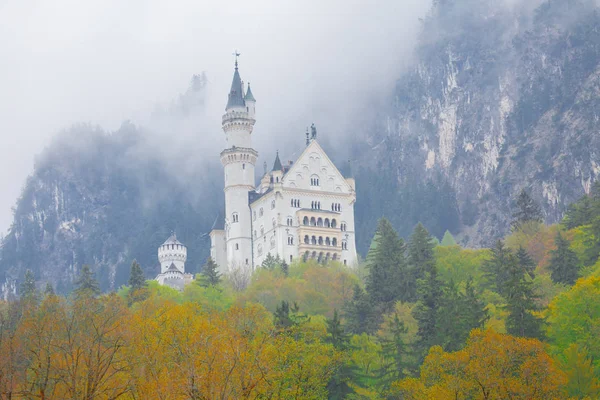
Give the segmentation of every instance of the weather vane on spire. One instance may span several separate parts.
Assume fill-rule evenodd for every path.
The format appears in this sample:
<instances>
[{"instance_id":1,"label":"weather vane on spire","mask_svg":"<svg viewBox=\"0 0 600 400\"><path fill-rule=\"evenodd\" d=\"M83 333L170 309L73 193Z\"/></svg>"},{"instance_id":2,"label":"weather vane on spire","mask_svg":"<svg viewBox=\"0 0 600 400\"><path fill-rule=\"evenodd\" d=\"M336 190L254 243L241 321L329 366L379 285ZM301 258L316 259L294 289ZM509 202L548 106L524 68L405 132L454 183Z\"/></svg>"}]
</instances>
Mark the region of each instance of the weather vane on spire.
<instances>
[{"instance_id":1,"label":"weather vane on spire","mask_svg":"<svg viewBox=\"0 0 600 400\"><path fill-rule=\"evenodd\" d=\"M235 56L235 67L237 70L238 66L238 57L242 54L240 53L239 53L237 49L231 54Z\"/></svg>"}]
</instances>

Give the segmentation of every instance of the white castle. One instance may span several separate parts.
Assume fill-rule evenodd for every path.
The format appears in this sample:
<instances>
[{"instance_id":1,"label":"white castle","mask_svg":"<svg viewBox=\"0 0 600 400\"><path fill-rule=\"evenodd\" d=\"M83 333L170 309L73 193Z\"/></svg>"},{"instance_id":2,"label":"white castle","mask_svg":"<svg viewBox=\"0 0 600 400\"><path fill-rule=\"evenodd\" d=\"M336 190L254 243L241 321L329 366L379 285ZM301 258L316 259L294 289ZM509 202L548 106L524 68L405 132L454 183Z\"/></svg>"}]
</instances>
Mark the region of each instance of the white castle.
<instances>
[{"instance_id":1,"label":"white castle","mask_svg":"<svg viewBox=\"0 0 600 400\"><path fill-rule=\"evenodd\" d=\"M185 263L187 259L187 247L178 241L174 232L158 249L158 257L161 267L161 271L155 279L159 284L169 286L182 291L185 285L193 280L192 274L185 274Z\"/></svg>"},{"instance_id":2,"label":"white castle","mask_svg":"<svg viewBox=\"0 0 600 400\"><path fill-rule=\"evenodd\" d=\"M333 259L348 265L355 265L357 261L355 242L354 205L356 198L355 182L353 178L345 178L331 161L317 141L317 131L313 124L311 134L307 132L306 147L297 160L283 166L277 153L272 170L264 174L258 186L255 185L255 169L258 153L252 146L252 134L255 121L255 99L248 83L246 92L240 76L236 59L234 75L222 124L228 147L219 154L225 174L225 216L222 228L211 230L211 256L223 274L241 267L251 272L260 266L269 253L289 263L300 257L314 259L324 263Z\"/></svg>"}]
</instances>

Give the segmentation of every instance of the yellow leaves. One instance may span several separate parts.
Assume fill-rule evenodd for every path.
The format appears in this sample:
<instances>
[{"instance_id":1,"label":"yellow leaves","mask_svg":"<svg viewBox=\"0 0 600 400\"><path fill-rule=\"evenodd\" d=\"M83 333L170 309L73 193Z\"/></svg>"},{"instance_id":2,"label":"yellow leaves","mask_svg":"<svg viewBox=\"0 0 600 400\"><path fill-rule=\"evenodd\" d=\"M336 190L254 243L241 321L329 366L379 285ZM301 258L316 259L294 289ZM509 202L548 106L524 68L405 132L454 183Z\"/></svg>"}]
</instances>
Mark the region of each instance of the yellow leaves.
<instances>
[{"instance_id":1,"label":"yellow leaves","mask_svg":"<svg viewBox=\"0 0 600 400\"><path fill-rule=\"evenodd\" d=\"M420 379L405 379L392 385L392 398L423 399L493 399L514 398L547 400L563 398L562 388L566 382L565 374L560 372L546 352L542 343L534 339L517 338L491 331L472 330L467 346L462 350L452 353L446 353L439 347L433 347L421 368Z\"/></svg>"}]
</instances>

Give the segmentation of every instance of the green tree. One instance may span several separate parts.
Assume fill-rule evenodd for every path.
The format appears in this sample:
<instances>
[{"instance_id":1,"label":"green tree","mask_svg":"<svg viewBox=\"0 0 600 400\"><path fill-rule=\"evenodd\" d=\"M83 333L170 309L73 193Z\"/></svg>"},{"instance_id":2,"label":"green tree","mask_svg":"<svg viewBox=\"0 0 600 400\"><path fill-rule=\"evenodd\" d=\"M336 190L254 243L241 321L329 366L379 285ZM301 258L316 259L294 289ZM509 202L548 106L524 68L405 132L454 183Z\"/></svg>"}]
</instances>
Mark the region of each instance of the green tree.
<instances>
[{"instance_id":1,"label":"green tree","mask_svg":"<svg viewBox=\"0 0 600 400\"><path fill-rule=\"evenodd\" d=\"M438 324L439 315L442 304L444 292L444 287L443 283L438 277L437 267L435 263L427 262L424 278L418 281L418 301L416 307L414 316L418 323L418 328L416 345L416 349L419 356L419 360L422 361L430 347L439 344L440 336L438 332L439 325Z\"/></svg>"},{"instance_id":2,"label":"green tree","mask_svg":"<svg viewBox=\"0 0 600 400\"><path fill-rule=\"evenodd\" d=\"M46 296L51 296L55 295L55 292L51 283L49 282L47 282L45 287L44 294Z\"/></svg>"},{"instance_id":3,"label":"green tree","mask_svg":"<svg viewBox=\"0 0 600 400\"><path fill-rule=\"evenodd\" d=\"M355 392L350 385L356 378L356 373L355 368L348 360L344 360L338 367L336 371L333 375L328 384L328 389L329 399L345 399L350 394ZM338 314L337 310L334 310L333 319L326 319L327 329L327 342L332 344L336 350L346 353L349 349L350 336L345 332Z\"/></svg>"},{"instance_id":4,"label":"green tree","mask_svg":"<svg viewBox=\"0 0 600 400\"><path fill-rule=\"evenodd\" d=\"M456 241L451 233L447 230L445 232L441 242L441 246L452 246L457 245Z\"/></svg>"},{"instance_id":5,"label":"green tree","mask_svg":"<svg viewBox=\"0 0 600 400\"><path fill-rule=\"evenodd\" d=\"M202 277L201 286L206 287L212 286L216 286L220 283L221 279L220 275L218 271L218 265L213 261L212 257L209 257L206 262L202 268L201 275Z\"/></svg>"},{"instance_id":6,"label":"green tree","mask_svg":"<svg viewBox=\"0 0 600 400\"><path fill-rule=\"evenodd\" d=\"M543 334L542 328L544 320L533 314L540 309L535 302L538 298L534 292L533 286L533 282L529 274L519 263L517 258L514 254L510 254L508 258L507 270L508 274L508 278L505 284L503 291L506 303L505 308L508 312L506 320L506 329L509 334L516 336L543 339Z\"/></svg>"},{"instance_id":7,"label":"green tree","mask_svg":"<svg viewBox=\"0 0 600 400\"><path fill-rule=\"evenodd\" d=\"M526 250L520 245L516 254L517 260L520 266L529 274L533 279L536 266L536 263Z\"/></svg>"},{"instance_id":8,"label":"green tree","mask_svg":"<svg viewBox=\"0 0 600 400\"><path fill-rule=\"evenodd\" d=\"M270 253L268 253L261 265L264 268L272 271L280 267L282 262L282 261L278 254L276 258Z\"/></svg>"},{"instance_id":9,"label":"green tree","mask_svg":"<svg viewBox=\"0 0 600 400\"><path fill-rule=\"evenodd\" d=\"M89 265L83 265L78 278L75 283L76 287L74 291L75 295L79 297L82 296L98 296L101 292L98 282L96 279L94 274Z\"/></svg>"},{"instance_id":10,"label":"green tree","mask_svg":"<svg viewBox=\"0 0 600 400\"><path fill-rule=\"evenodd\" d=\"M382 307L382 310L390 310L396 301L401 300L406 300L406 296L412 289L409 272L406 263L404 255L405 248L404 243L387 219L382 218L379 223L376 235L377 239L376 246L372 251L368 265L369 269L369 274L366 281L366 289L373 303Z\"/></svg>"},{"instance_id":11,"label":"green tree","mask_svg":"<svg viewBox=\"0 0 600 400\"><path fill-rule=\"evenodd\" d=\"M434 252L435 244L432 237L424 226L419 222L414 229L408 243L408 262L410 267L412 279L411 280L411 284L409 288L410 297L402 300L413 301L417 300L416 286L415 284L425 276L426 272L431 271L433 265L435 267L435 257Z\"/></svg>"},{"instance_id":12,"label":"green tree","mask_svg":"<svg viewBox=\"0 0 600 400\"><path fill-rule=\"evenodd\" d=\"M567 239L562 236L560 232L557 232L555 242L557 249L551 251L551 258L549 267L551 271L551 278L554 282L572 285L575 283L578 277L579 269L579 261L575 252L570 249L570 244Z\"/></svg>"},{"instance_id":13,"label":"green tree","mask_svg":"<svg viewBox=\"0 0 600 400\"><path fill-rule=\"evenodd\" d=\"M370 298L360 286L356 284L353 289L353 295L350 301L345 304L345 317L347 321L347 331L353 334L372 333L376 331L379 325L379 318L380 314L376 312L376 308L371 302Z\"/></svg>"},{"instance_id":14,"label":"green tree","mask_svg":"<svg viewBox=\"0 0 600 400\"><path fill-rule=\"evenodd\" d=\"M389 336L380 337L381 348L382 364L379 372L380 378L385 388L388 388L391 383L405 377L405 371L409 366L407 361L408 347L404 340L404 338L408 330L403 321L400 320L398 313L394 313L389 325Z\"/></svg>"},{"instance_id":15,"label":"green tree","mask_svg":"<svg viewBox=\"0 0 600 400\"><path fill-rule=\"evenodd\" d=\"M129 280L128 283L132 290L138 290L142 288L147 286L144 274L142 269L139 263L135 260L133 260L131 267Z\"/></svg>"},{"instance_id":16,"label":"green tree","mask_svg":"<svg viewBox=\"0 0 600 400\"><path fill-rule=\"evenodd\" d=\"M38 292L36 286L35 277L33 273L30 269L27 269L25 273L24 280L20 287L20 298L27 300L35 300L38 296Z\"/></svg>"},{"instance_id":17,"label":"green tree","mask_svg":"<svg viewBox=\"0 0 600 400\"><path fill-rule=\"evenodd\" d=\"M512 256L510 249L506 248L503 241L498 240L495 247L490 249L491 257L483 263L482 267L488 286L497 293L503 295L504 293L504 288L509 278L508 275L508 265Z\"/></svg>"},{"instance_id":18,"label":"green tree","mask_svg":"<svg viewBox=\"0 0 600 400\"><path fill-rule=\"evenodd\" d=\"M289 274L289 265L284 261L283 261L280 266L282 272L286 278Z\"/></svg>"},{"instance_id":19,"label":"green tree","mask_svg":"<svg viewBox=\"0 0 600 400\"><path fill-rule=\"evenodd\" d=\"M524 189L522 189L517 199L516 203L517 209L513 215L513 228L519 228L523 223L532 221L537 222L543 222L543 216L542 211L539 205L533 199L528 192Z\"/></svg>"},{"instance_id":20,"label":"green tree","mask_svg":"<svg viewBox=\"0 0 600 400\"><path fill-rule=\"evenodd\" d=\"M590 224L594 217L594 201L589 195L584 195L581 199L576 202L571 204L568 208L562 223L569 230L576 227Z\"/></svg>"}]
</instances>

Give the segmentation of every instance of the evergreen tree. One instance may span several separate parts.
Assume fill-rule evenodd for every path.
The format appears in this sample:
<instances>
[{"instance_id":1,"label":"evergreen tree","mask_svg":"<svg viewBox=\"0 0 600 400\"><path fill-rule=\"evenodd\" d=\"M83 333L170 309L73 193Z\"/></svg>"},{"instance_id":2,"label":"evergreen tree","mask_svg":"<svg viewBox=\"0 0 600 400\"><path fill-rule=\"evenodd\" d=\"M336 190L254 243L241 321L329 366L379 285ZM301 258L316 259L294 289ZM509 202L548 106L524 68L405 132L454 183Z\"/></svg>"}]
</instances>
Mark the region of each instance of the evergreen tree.
<instances>
[{"instance_id":1,"label":"evergreen tree","mask_svg":"<svg viewBox=\"0 0 600 400\"><path fill-rule=\"evenodd\" d=\"M371 302L369 297L361 287L358 284L354 286L352 299L347 303L345 305L345 315L347 322L347 331L353 334L373 333L378 329L380 314L375 311L376 309Z\"/></svg>"},{"instance_id":2,"label":"evergreen tree","mask_svg":"<svg viewBox=\"0 0 600 400\"><path fill-rule=\"evenodd\" d=\"M526 250L520 245L516 254L517 260L521 268L522 268L529 274L532 279L535 273L536 263Z\"/></svg>"},{"instance_id":3,"label":"evergreen tree","mask_svg":"<svg viewBox=\"0 0 600 400\"><path fill-rule=\"evenodd\" d=\"M425 278L418 281L418 302L416 306L414 316L418 323L418 327L416 347L421 362L431 346L440 344L440 337L438 334L438 319L443 300L444 286L442 282L438 277L437 266L429 261L426 265Z\"/></svg>"},{"instance_id":4,"label":"evergreen tree","mask_svg":"<svg viewBox=\"0 0 600 400\"><path fill-rule=\"evenodd\" d=\"M535 302L537 298L534 292L532 280L528 273L520 266L516 256L511 253L508 258L507 270L508 274L508 278L505 284L504 295L506 302L505 308L508 312L508 316L506 320L506 329L508 333L514 336L527 337L541 339L543 338L542 328L543 320L532 313L539 310Z\"/></svg>"},{"instance_id":5,"label":"evergreen tree","mask_svg":"<svg viewBox=\"0 0 600 400\"><path fill-rule=\"evenodd\" d=\"M387 388L391 383L399 380L405 377L404 371L408 366L407 357L408 353L408 348L403 338L408 331L408 329L400 319L397 313L395 313L390 323L390 337L384 337L380 339L381 347L382 365L379 372L383 385Z\"/></svg>"},{"instance_id":6,"label":"evergreen tree","mask_svg":"<svg viewBox=\"0 0 600 400\"><path fill-rule=\"evenodd\" d=\"M504 246L503 241L498 240L495 247L491 249L491 257L483 263L482 268L487 281L488 286L497 293L503 295L504 291L504 287L508 279L508 264L512 254L510 250Z\"/></svg>"},{"instance_id":7,"label":"evergreen tree","mask_svg":"<svg viewBox=\"0 0 600 400\"><path fill-rule=\"evenodd\" d=\"M570 249L570 245L567 239L562 236L558 231L555 242L557 249L550 252L551 254L551 258L549 267L551 271L551 279L557 283L563 283L568 285L572 285L577 281L579 270L579 261L575 252Z\"/></svg>"},{"instance_id":8,"label":"evergreen tree","mask_svg":"<svg viewBox=\"0 0 600 400\"><path fill-rule=\"evenodd\" d=\"M217 286L221 280L217 264L213 261L212 257L209 257L205 264L202 268L201 275L202 277L201 286L205 287L212 286Z\"/></svg>"},{"instance_id":9,"label":"evergreen tree","mask_svg":"<svg viewBox=\"0 0 600 400\"><path fill-rule=\"evenodd\" d=\"M366 289L374 305L382 306L382 310L390 310L397 300L406 300L407 295L411 289L411 283L404 256L404 243L392 226L390 222L383 217L379 222L376 246L369 262L369 274L366 281Z\"/></svg>"},{"instance_id":10,"label":"evergreen tree","mask_svg":"<svg viewBox=\"0 0 600 400\"><path fill-rule=\"evenodd\" d=\"M522 189L517 199L517 211L513 215L513 222L512 224L514 228L520 227L524 223L533 221L536 222L543 222L543 215L540 206L532 198L528 192L524 189Z\"/></svg>"},{"instance_id":11,"label":"evergreen tree","mask_svg":"<svg viewBox=\"0 0 600 400\"><path fill-rule=\"evenodd\" d=\"M284 261L283 261L280 266L282 272L286 278L289 274L289 265Z\"/></svg>"},{"instance_id":12,"label":"evergreen tree","mask_svg":"<svg viewBox=\"0 0 600 400\"><path fill-rule=\"evenodd\" d=\"M339 366L330 380L327 387L329 396L328 399L337 399L341 400L346 398L350 394L355 392L349 384L356 379L356 369L351 362L342 362ZM327 342L332 344L337 351L346 352L350 349L350 337L344 330L339 317L337 310L334 310L334 314L333 319L327 319Z\"/></svg>"},{"instance_id":13,"label":"evergreen tree","mask_svg":"<svg viewBox=\"0 0 600 400\"><path fill-rule=\"evenodd\" d=\"M435 259L434 250L435 244L432 240L432 237L424 226L419 222L414 229L408 244L408 261L411 272L411 283L409 286L409 291L410 295L404 300L411 301L415 301L417 297L416 288L416 283L424 277L427 271L430 271L435 264Z\"/></svg>"},{"instance_id":14,"label":"evergreen tree","mask_svg":"<svg viewBox=\"0 0 600 400\"><path fill-rule=\"evenodd\" d=\"M98 296L101 292L99 285L89 265L83 265L79 276L76 282L75 281L76 288L74 292L76 296Z\"/></svg>"},{"instance_id":15,"label":"evergreen tree","mask_svg":"<svg viewBox=\"0 0 600 400\"><path fill-rule=\"evenodd\" d=\"M445 232L441 242L441 246L452 246L457 245L457 244L452 234L447 230Z\"/></svg>"},{"instance_id":16,"label":"evergreen tree","mask_svg":"<svg viewBox=\"0 0 600 400\"><path fill-rule=\"evenodd\" d=\"M594 202L590 196L584 195L580 200L570 205L569 206L562 223L567 229L572 229L576 227L590 224L594 217Z\"/></svg>"},{"instance_id":17,"label":"evergreen tree","mask_svg":"<svg viewBox=\"0 0 600 400\"><path fill-rule=\"evenodd\" d=\"M55 293L53 287L50 282L47 282L45 287L44 294L46 296L51 296L55 295Z\"/></svg>"},{"instance_id":18,"label":"evergreen tree","mask_svg":"<svg viewBox=\"0 0 600 400\"><path fill-rule=\"evenodd\" d=\"M24 280L20 287L20 298L27 300L34 300L38 298L38 293L36 287L35 277L33 273L30 269L27 269L25 273Z\"/></svg>"},{"instance_id":19,"label":"evergreen tree","mask_svg":"<svg viewBox=\"0 0 600 400\"><path fill-rule=\"evenodd\" d=\"M469 278L466 283L463 308L464 312L461 321L466 327L465 331L467 331L465 341L472 329L483 328L489 317L489 312L485 303L481 298L481 293L477 292L473 284L473 279Z\"/></svg>"},{"instance_id":20,"label":"evergreen tree","mask_svg":"<svg viewBox=\"0 0 600 400\"><path fill-rule=\"evenodd\" d=\"M276 310L274 314L275 320L275 326L280 329L285 329L289 328L293 325L293 321L290 315L290 307L288 301L282 301L280 305L276 307Z\"/></svg>"},{"instance_id":21,"label":"evergreen tree","mask_svg":"<svg viewBox=\"0 0 600 400\"><path fill-rule=\"evenodd\" d=\"M139 263L135 260L133 260L130 271L130 275L128 283L132 290L138 290L146 286L146 282L143 271Z\"/></svg>"},{"instance_id":22,"label":"evergreen tree","mask_svg":"<svg viewBox=\"0 0 600 400\"><path fill-rule=\"evenodd\" d=\"M282 261L278 254L276 258L270 253L268 253L261 265L264 268L272 271L279 267L280 267Z\"/></svg>"}]
</instances>

